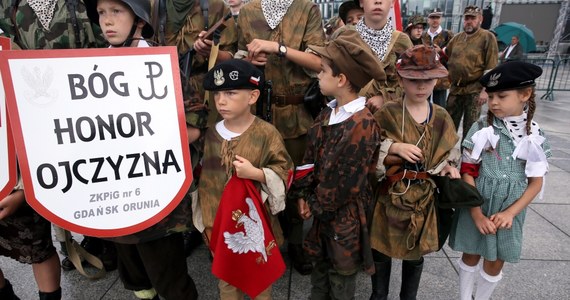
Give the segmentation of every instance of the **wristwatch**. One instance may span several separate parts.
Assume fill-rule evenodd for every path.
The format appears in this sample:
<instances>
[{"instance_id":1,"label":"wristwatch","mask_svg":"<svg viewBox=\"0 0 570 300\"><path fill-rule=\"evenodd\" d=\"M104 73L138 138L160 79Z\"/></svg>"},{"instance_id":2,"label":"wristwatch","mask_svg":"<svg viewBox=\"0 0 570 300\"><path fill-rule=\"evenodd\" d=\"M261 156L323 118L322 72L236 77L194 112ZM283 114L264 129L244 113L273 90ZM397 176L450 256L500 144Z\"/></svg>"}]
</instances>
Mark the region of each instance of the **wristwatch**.
<instances>
[{"instance_id":1,"label":"wristwatch","mask_svg":"<svg viewBox=\"0 0 570 300\"><path fill-rule=\"evenodd\" d=\"M284 44L280 43L279 42L278 53L278 57L285 57L287 53L287 48Z\"/></svg>"}]
</instances>

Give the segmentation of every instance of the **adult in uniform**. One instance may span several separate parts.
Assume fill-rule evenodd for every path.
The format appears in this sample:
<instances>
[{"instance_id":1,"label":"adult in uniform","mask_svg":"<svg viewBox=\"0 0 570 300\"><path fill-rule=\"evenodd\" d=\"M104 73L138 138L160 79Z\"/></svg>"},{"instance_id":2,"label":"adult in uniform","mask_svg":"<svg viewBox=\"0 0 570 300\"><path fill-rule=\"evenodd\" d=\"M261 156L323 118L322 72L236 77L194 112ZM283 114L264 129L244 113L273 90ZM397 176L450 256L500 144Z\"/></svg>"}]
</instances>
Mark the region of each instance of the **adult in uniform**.
<instances>
[{"instance_id":1,"label":"adult in uniform","mask_svg":"<svg viewBox=\"0 0 570 300\"><path fill-rule=\"evenodd\" d=\"M447 68L447 61L442 53L442 51L453 37L452 31L444 29L440 26L443 15L441 9L436 8L428 14L428 28L422 35L423 44L433 46L440 55L441 63ZM442 78L437 81L432 97L432 102L446 108L446 103L447 91L450 87L449 78Z\"/></svg>"},{"instance_id":2,"label":"adult in uniform","mask_svg":"<svg viewBox=\"0 0 570 300\"><path fill-rule=\"evenodd\" d=\"M479 7L471 5L465 8L463 18L464 31L459 33L453 37L444 51L448 59L448 64L449 76L451 83L450 93L447 100L447 109L453 120L457 129L463 117L463 140L473 123L479 118L481 112L481 105L487 101L488 97L483 87L478 80L487 72L495 67L498 63L498 49L495 36L490 32L480 27L483 20L482 11Z\"/></svg>"}]
</instances>

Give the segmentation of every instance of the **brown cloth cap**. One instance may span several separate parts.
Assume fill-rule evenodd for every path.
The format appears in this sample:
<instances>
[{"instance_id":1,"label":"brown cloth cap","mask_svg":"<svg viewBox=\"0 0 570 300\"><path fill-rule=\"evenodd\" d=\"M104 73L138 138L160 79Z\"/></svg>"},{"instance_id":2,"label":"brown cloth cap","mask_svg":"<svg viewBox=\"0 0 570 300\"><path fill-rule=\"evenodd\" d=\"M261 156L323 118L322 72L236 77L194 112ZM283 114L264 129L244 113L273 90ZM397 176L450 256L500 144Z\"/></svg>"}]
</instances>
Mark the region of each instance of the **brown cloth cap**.
<instances>
[{"instance_id":1,"label":"brown cloth cap","mask_svg":"<svg viewBox=\"0 0 570 300\"><path fill-rule=\"evenodd\" d=\"M429 14L428 13L428 18L435 17L437 16L442 17L443 15L443 13L440 8L434 8L432 12L431 10Z\"/></svg>"},{"instance_id":2,"label":"brown cloth cap","mask_svg":"<svg viewBox=\"0 0 570 300\"><path fill-rule=\"evenodd\" d=\"M344 31L335 39L331 41L324 47L313 46L309 45L309 48L321 56L331 60L340 70L340 72L346 75L349 81L359 88L363 87L373 79L380 81L386 80L386 75L381 65L379 60L374 54L370 48L361 38L357 31L350 29Z\"/></svg>"},{"instance_id":3,"label":"brown cloth cap","mask_svg":"<svg viewBox=\"0 0 570 300\"><path fill-rule=\"evenodd\" d=\"M448 70L441 64L435 49L432 46L418 45L408 49L401 55L396 67L398 73L402 78L415 79L434 79L448 77Z\"/></svg>"},{"instance_id":4,"label":"brown cloth cap","mask_svg":"<svg viewBox=\"0 0 570 300\"><path fill-rule=\"evenodd\" d=\"M482 15L482 12L480 8L476 6L472 5L468 5L470 6L465 7L464 14L462 15L467 16L475 16Z\"/></svg>"}]
</instances>

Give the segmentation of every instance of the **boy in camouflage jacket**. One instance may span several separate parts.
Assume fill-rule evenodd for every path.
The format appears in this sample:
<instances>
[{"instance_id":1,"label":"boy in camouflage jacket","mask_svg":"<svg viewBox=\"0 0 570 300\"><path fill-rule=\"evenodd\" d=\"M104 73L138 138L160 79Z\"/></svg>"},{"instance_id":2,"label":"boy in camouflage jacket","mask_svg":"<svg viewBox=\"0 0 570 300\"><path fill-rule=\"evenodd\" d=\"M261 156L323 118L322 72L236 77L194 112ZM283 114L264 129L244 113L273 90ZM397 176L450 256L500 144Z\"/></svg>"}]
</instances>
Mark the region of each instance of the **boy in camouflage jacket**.
<instances>
[{"instance_id":1,"label":"boy in camouflage jacket","mask_svg":"<svg viewBox=\"0 0 570 300\"><path fill-rule=\"evenodd\" d=\"M361 269L370 274L374 273L368 229L374 202L370 183L378 155L380 130L371 113L365 106L366 98L357 96L358 91L372 79L381 81L385 79L385 75L377 59L355 30L346 30L325 47L310 46L310 49L322 56L321 71L318 76L320 89L324 95L335 97L319 115L309 130L308 137L308 145L302 164L297 170L314 170L309 175L296 180L291 191L292 196L298 198L299 214L306 219L314 216L312 226L304 242L304 248L315 262L311 280L311 299L354 299L356 273Z\"/></svg>"}]
</instances>

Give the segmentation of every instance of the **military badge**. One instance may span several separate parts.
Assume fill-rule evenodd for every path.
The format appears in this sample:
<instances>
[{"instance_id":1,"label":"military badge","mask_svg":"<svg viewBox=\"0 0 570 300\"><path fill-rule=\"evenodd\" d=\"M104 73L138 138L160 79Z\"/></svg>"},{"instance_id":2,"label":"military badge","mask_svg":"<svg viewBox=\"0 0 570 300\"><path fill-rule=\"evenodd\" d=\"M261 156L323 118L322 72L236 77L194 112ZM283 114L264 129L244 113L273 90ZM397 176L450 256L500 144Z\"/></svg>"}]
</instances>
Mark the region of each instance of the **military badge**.
<instances>
[{"instance_id":1,"label":"military badge","mask_svg":"<svg viewBox=\"0 0 570 300\"><path fill-rule=\"evenodd\" d=\"M493 87L497 85L498 85L499 82L498 81L501 76L501 73L497 73L492 75L491 75L488 82L487 87Z\"/></svg>"},{"instance_id":2,"label":"military badge","mask_svg":"<svg viewBox=\"0 0 570 300\"><path fill-rule=\"evenodd\" d=\"M229 75L230 79L234 81L237 80L238 80L239 76L239 72L237 71L233 71L229 73Z\"/></svg>"},{"instance_id":3,"label":"military badge","mask_svg":"<svg viewBox=\"0 0 570 300\"><path fill-rule=\"evenodd\" d=\"M223 72L220 68L219 70L214 71L214 83L216 86L220 86L224 84L225 81Z\"/></svg>"}]
</instances>

